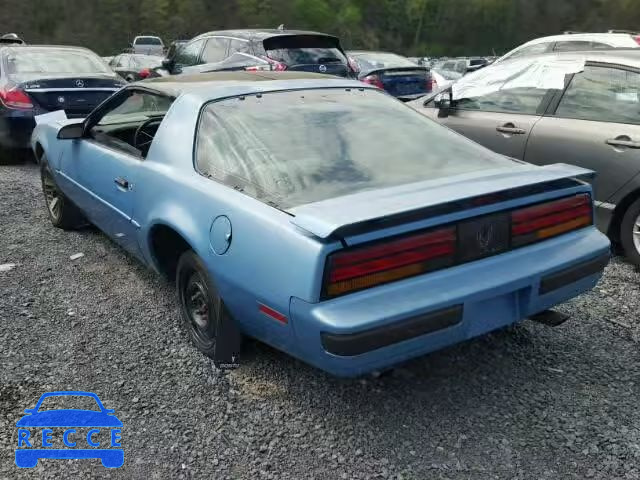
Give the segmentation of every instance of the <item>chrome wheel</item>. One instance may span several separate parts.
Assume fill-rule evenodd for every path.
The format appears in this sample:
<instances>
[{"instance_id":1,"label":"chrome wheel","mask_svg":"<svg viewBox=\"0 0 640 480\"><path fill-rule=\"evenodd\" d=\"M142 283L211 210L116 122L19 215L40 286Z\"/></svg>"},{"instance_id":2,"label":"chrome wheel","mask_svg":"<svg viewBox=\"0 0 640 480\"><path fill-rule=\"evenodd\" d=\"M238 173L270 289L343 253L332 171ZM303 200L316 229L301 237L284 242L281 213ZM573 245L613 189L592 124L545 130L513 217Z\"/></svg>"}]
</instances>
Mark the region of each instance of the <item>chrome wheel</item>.
<instances>
[{"instance_id":1,"label":"chrome wheel","mask_svg":"<svg viewBox=\"0 0 640 480\"><path fill-rule=\"evenodd\" d=\"M640 215L638 216L637 216L634 222L632 233L634 246L637 252L640 253Z\"/></svg>"},{"instance_id":2,"label":"chrome wheel","mask_svg":"<svg viewBox=\"0 0 640 480\"><path fill-rule=\"evenodd\" d=\"M53 180L48 174L43 177L43 187L45 198L50 215L56 220L60 219L62 204L62 200L59 192Z\"/></svg>"}]
</instances>

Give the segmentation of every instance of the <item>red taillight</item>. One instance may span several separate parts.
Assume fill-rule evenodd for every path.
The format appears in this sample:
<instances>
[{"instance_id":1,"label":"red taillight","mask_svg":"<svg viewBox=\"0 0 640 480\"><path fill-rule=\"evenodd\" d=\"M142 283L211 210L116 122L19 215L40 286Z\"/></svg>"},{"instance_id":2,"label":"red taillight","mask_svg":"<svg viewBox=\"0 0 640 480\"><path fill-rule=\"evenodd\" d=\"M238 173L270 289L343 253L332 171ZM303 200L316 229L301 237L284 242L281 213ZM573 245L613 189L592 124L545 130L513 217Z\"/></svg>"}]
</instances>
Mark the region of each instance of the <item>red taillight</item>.
<instances>
[{"instance_id":1,"label":"red taillight","mask_svg":"<svg viewBox=\"0 0 640 480\"><path fill-rule=\"evenodd\" d=\"M433 91L438 87L437 82L433 77L429 77L431 78L428 78L426 83L427 89L429 92Z\"/></svg>"},{"instance_id":2,"label":"red taillight","mask_svg":"<svg viewBox=\"0 0 640 480\"><path fill-rule=\"evenodd\" d=\"M639 46L640 44L640 35L633 37L636 42L636 44L637 42Z\"/></svg>"},{"instance_id":3,"label":"red taillight","mask_svg":"<svg viewBox=\"0 0 640 480\"><path fill-rule=\"evenodd\" d=\"M512 247L519 247L589 226L593 224L592 211L592 202L589 194L580 194L575 196L522 209L512 212L511 216L512 222Z\"/></svg>"},{"instance_id":4,"label":"red taillight","mask_svg":"<svg viewBox=\"0 0 640 480\"><path fill-rule=\"evenodd\" d=\"M12 109L22 109L27 110L33 108L33 104L31 100L27 94L23 91L17 88L13 88L8 90L0 90L0 99L5 106Z\"/></svg>"},{"instance_id":5,"label":"red taillight","mask_svg":"<svg viewBox=\"0 0 640 480\"><path fill-rule=\"evenodd\" d=\"M267 65L254 65L245 67L245 71L253 72L264 71L271 71L272 69L271 65L269 64L265 64Z\"/></svg>"},{"instance_id":6,"label":"red taillight","mask_svg":"<svg viewBox=\"0 0 640 480\"><path fill-rule=\"evenodd\" d=\"M287 70L287 65L279 61L273 59L267 56L263 57L270 65L272 71L283 71Z\"/></svg>"},{"instance_id":7,"label":"red taillight","mask_svg":"<svg viewBox=\"0 0 640 480\"><path fill-rule=\"evenodd\" d=\"M149 68L144 68L139 72L139 76L141 79L145 79L149 77L151 74L151 72Z\"/></svg>"},{"instance_id":8,"label":"red taillight","mask_svg":"<svg viewBox=\"0 0 640 480\"><path fill-rule=\"evenodd\" d=\"M381 89L384 89L384 86L380 78L376 75L370 75L361 79L362 82L369 84Z\"/></svg>"},{"instance_id":9,"label":"red taillight","mask_svg":"<svg viewBox=\"0 0 640 480\"><path fill-rule=\"evenodd\" d=\"M456 227L451 227L434 231L412 235L385 243L367 247L360 247L332 254L328 259L324 294L324 298L331 298L355 291L422 274L443 267L453 265L456 245Z\"/></svg>"}]
</instances>

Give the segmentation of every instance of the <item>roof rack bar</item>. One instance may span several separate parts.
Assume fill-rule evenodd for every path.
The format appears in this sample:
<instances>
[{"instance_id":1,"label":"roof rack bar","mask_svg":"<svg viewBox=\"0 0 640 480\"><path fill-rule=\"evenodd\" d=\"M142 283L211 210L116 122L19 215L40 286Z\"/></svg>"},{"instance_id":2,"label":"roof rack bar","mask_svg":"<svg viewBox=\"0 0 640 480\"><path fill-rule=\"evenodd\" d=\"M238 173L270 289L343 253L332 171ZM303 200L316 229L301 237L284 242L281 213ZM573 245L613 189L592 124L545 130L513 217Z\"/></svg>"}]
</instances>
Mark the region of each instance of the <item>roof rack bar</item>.
<instances>
[{"instance_id":1,"label":"roof rack bar","mask_svg":"<svg viewBox=\"0 0 640 480\"><path fill-rule=\"evenodd\" d=\"M623 34L636 35L640 35L640 32L629 30L611 29L613 30L610 30L606 33L615 34Z\"/></svg>"}]
</instances>

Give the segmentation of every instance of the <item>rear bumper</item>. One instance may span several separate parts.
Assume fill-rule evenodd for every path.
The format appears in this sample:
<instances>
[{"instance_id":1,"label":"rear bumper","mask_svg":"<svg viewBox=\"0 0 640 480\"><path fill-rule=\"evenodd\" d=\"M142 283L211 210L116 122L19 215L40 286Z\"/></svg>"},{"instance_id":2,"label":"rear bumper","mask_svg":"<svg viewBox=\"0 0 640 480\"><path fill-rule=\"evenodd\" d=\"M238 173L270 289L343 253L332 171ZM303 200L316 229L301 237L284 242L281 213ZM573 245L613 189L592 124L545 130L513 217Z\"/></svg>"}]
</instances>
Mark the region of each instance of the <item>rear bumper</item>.
<instances>
[{"instance_id":1,"label":"rear bumper","mask_svg":"<svg viewBox=\"0 0 640 480\"><path fill-rule=\"evenodd\" d=\"M0 147L5 148L26 149L30 148L30 141L31 135L35 126L35 120L31 111L5 110L0 113Z\"/></svg>"},{"instance_id":2,"label":"rear bumper","mask_svg":"<svg viewBox=\"0 0 640 480\"><path fill-rule=\"evenodd\" d=\"M291 301L290 314L297 338L297 351L292 353L307 362L338 376L356 376L373 370L386 368L415 357L423 355L515 323L590 290L596 285L609 258L610 246L608 239L593 227L572 234L498 256L350 295L314 305L295 298Z\"/></svg>"}]
</instances>

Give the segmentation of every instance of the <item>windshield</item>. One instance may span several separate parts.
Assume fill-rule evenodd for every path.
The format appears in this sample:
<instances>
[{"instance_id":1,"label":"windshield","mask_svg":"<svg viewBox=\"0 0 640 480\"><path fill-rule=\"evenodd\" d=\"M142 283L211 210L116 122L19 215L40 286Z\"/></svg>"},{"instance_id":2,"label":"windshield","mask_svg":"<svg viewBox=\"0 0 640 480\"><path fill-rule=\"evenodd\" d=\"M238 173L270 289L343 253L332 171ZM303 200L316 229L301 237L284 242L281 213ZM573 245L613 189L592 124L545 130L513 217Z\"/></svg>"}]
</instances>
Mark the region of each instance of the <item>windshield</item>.
<instances>
[{"instance_id":1,"label":"windshield","mask_svg":"<svg viewBox=\"0 0 640 480\"><path fill-rule=\"evenodd\" d=\"M390 53L373 53L371 54L357 54L353 55L354 59L358 62L362 70L372 70L388 68L405 67L415 67L419 65L402 56Z\"/></svg>"},{"instance_id":2,"label":"windshield","mask_svg":"<svg viewBox=\"0 0 640 480\"><path fill-rule=\"evenodd\" d=\"M137 37L135 40L135 45L153 45L162 46L163 44L161 40L157 37Z\"/></svg>"},{"instance_id":3,"label":"windshield","mask_svg":"<svg viewBox=\"0 0 640 480\"><path fill-rule=\"evenodd\" d=\"M331 89L321 90L268 93L259 98L253 96L242 99L235 98L211 103L203 110L197 138L196 164L200 172L264 201L272 202L285 208L368 190L405 184L495 167L515 165L509 161L455 134L384 94L374 90L350 91Z\"/></svg>"},{"instance_id":4,"label":"windshield","mask_svg":"<svg viewBox=\"0 0 640 480\"><path fill-rule=\"evenodd\" d=\"M92 52L85 50L59 49L22 49L11 51L6 58L6 66L8 74L35 73L54 73L58 74L75 73L79 74L94 73L109 73L110 71L102 59Z\"/></svg>"}]
</instances>

